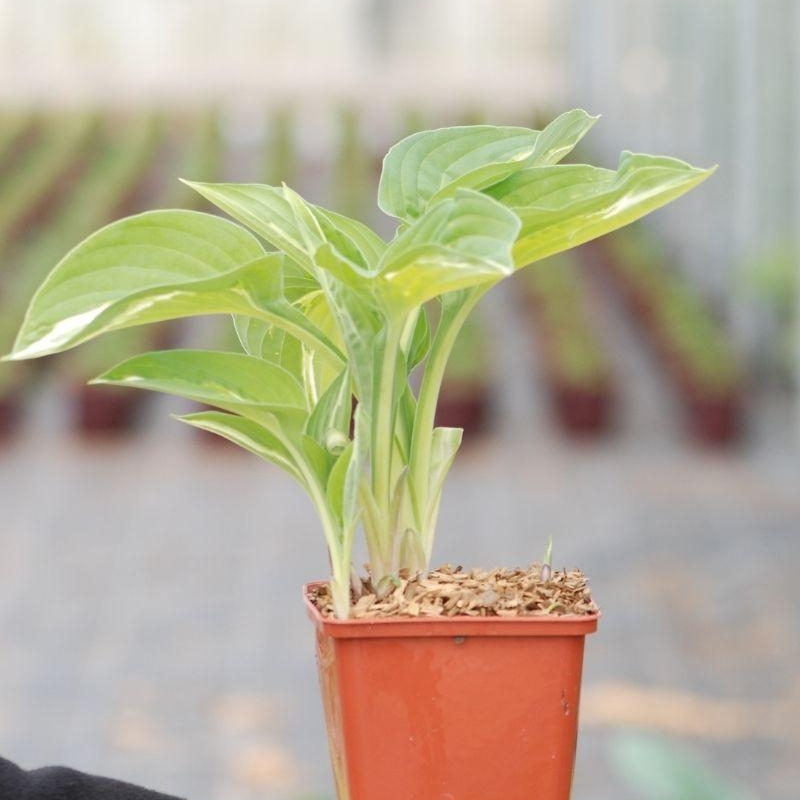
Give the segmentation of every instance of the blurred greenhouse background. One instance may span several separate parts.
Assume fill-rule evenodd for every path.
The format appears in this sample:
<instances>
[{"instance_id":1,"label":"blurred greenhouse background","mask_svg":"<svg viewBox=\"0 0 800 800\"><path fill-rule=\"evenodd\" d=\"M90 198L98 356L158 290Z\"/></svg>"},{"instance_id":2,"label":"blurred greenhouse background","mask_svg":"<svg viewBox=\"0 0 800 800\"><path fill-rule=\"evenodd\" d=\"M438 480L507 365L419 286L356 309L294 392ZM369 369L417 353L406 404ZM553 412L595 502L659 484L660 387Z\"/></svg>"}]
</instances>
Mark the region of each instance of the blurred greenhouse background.
<instances>
[{"instance_id":1,"label":"blurred greenhouse background","mask_svg":"<svg viewBox=\"0 0 800 800\"><path fill-rule=\"evenodd\" d=\"M176 178L287 183L313 200L393 232L374 202L382 155L396 139L423 127L486 122L540 127L564 109L579 106L603 115L575 158L614 167L622 149L673 155L720 169L701 189L635 227L528 270L490 295L459 343L440 408L443 422L465 426L469 439L444 499L439 559L482 565L530 563L554 534L557 562L585 568L606 617L589 645L575 800L708 800L690 780L667 795L614 769L611 743L620 732L644 731L679 741L749 798L792 800L800 783L800 631L795 584L800 562L800 144L800 5L790 0L505 0L308 0L301 4L275 0L0 0L0 350L6 353L31 293L58 258L90 231L122 215L160 206L211 210ZM300 583L326 574L323 544L302 493L275 471L168 419L185 406L173 400L84 386L86 380L131 353L166 345L238 347L227 319L121 333L42 363L0 366L0 754L30 767L55 762L152 785L179 795L214 800L331 798L309 628L299 601Z\"/></svg>"}]
</instances>

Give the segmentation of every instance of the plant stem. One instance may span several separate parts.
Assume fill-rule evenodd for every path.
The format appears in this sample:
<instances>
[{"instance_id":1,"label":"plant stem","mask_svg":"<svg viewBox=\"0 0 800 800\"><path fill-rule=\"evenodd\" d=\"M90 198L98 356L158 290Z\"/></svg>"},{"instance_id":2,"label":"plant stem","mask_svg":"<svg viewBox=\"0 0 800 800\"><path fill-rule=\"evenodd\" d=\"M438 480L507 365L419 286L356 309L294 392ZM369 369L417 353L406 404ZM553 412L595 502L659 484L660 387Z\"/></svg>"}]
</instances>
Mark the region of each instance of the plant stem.
<instances>
[{"instance_id":1,"label":"plant stem","mask_svg":"<svg viewBox=\"0 0 800 800\"><path fill-rule=\"evenodd\" d=\"M328 548L331 567L331 592L336 618L348 619L350 610L350 570L352 541L344 543L339 525L331 513L328 502L315 474L310 470L304 458L291 443L285 442L297 465L309 495L320 519Z\"/></svg>"},{"instance_id":2,"label":"plant stem","mask_svg":"<svg viewBox=\"0 0 800 800\"><path fill-rule=\"evenodd\" d=\"M436 330L419 391L409 461L409 471L411 475L412 498L417 526L423 536L425 550L429 558L430 542L434 531L427 531L425 521L429 502L428 487L431 449L437 404L448 359L459 332L469 314L490 286L481 286L467 292L451 317L444 310Z\"/></svg>"},{"instance_id":3,"label":"plant stem","mask_svg":"<svg viewBox=\"0 0 800 800\"><path fill-rule=\"evenodd\" d=\"M389 319L385 331L383 357L380 362L380 374L377 381L377 392L373 397L372 461L371 465L372 473L373 496L382 518L383 527L387 528L390 523L392 454L394 443L395 387L397 361L403 328L396 320ZM381 535L387 538L390 534L389 530L381 530Z\"/></svg>"}]
</instances>

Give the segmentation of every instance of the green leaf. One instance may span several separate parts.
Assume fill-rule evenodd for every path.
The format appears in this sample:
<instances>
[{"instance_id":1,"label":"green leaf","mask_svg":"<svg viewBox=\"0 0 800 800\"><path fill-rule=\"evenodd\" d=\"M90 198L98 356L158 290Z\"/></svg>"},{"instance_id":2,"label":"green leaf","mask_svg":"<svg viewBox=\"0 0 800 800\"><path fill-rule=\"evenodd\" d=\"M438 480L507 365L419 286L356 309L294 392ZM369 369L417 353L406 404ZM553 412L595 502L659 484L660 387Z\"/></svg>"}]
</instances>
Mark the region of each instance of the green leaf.
<instances>
[{"instance_id":1,"label":"green leaf","mask_svg":"<svg viewBox=\"0 0 800 800\"><path fill-rule=\"evenodd\" d=\"M262 358L284 368L294 375L299 375L302 371L302 346L299 340L289 334L284 330L252 318L243 316L235 316L234 321L235 330L242 348L247 354Z\"/></svg>"},{"instance_id":2,"label":"green leaf","mask_svg":"<svg viewBox=\"0 0 800 800\"><path fill-rule=\"evenodd\" d=\"M60 351L74 346L106 332L134 326L200 315L227 314L249 315L264 323L264 334L274 326L287 331L336 365L343 364L343 355L303 313L289 304L283 296L281 273L283 258L281 254L272 253L231 271L212 278L155 287L131 294L110 304L99 314L81 327L75 326L61 341ZM250 334L254 341L257 336L256 329L250 328Z\"/></svg>"},{"instance_id":3,"label":"green leaf","mask_svg":"<svg viewBox=\"0 0 800 800\"><path fill-rule=\"evenodd\" d=\"M238 415L217 411L205 411L175 417L180 421L218 435L262 458L279 466L303 484L303 479L291 454L278 437L262 425Z\"/></svg>"},{"instance_id":4,"label":"green leaf","mask_svg":"<svg viewBox=\"0 0 800 800\"><path fill-rule=\"evenodd\" d=\"M173 394L248 415L248 411L260 413L284 409L305 409L305 397L302 387L295 377L280 367L249 355L196 350L171 350L146 353L127 360L95 379L91 383L133 387Z\"/></svg>"},{"instance_id":5,"label":"green leaf","mask_svg":"<svg viewBox=\"0 0 800 800\"><path fill-rule=\"evenodd\" d=\"M428 527L434 524L441 497L445 479L454 461L462 440L463 432L460 428L437 427L433 432L429 470L428 505L426 513L426 519Z\"/></svg>"},{"instance_id":6,"label":"green leaf","mask_svg":"<svg viewBox=\"0 0 800 800\"><path fill-rule=\"evenodd\" d=\"M284 252L296 263L308 271L312 269L312 253L307 250L302 231L297 224L294 211L285 196L282 188L258 184L202 183L186 181L184 182L218 207L259 235L279 250Z\"/></svg>"},{"instance_id":7,"label":"green leaf","mask_svg":"<svg viewBox=\"0 0 800 800\"><path fill-rule=\"evenodd\" d=\"M326 495L330 506L339 521L343 526L345 515L345 489L348 471L352 461L354 450L354 445L351 441L338 457L330 472L326 489Z\"/></svg>"},{"instance_id":8,"label":"green leaf","mask_svg":"<svg viewBox=\"0 0 800 800\"><path fill-rule=\"evenodd\" d=\"M538 132L527 128L482 125L443 128L413 134L393 146L384 159L378 194L378 204L385 213L403 220L413 220L422 214L434 196L443 189L455 183L457 187L480 189L497 182L512 172L533 153Z\"/></svg>"},{"instance_id":9,"label":"green leaf","mask_svg":"<svg viewBox=\"0 0 800 800\"><path fill-rule=\"evenodd\" d=\"M367 226L356 220L335 212L315 206L315 213L323 232L328 240L334 242L331 231L335 229L347 238L358 254L358 258L352 259L367 267L376 265L387 248L387 243Z\"/></svg>"},{"instance_id":10,"label":"green leaf","mask_svg":"<svg viewBox=\"0 0 800 800\"><path fill-rule=\"evenodd\" d=\"M536 141L534 151L524 165L526 167L553 165L559 162L574 149L578 143L596 123L599 117L590 115L582 109L575 109L563 113L550 122L541 132Z\"/></svg>"},{"instance_id":11,"label":"green leaf","mask_svg":"<svg viewBox=\"0 0 800 800\"><path fill-rule=\"evenodd\" d=\"M392 147L385 158L379 189L379 205L385 213L407 221L419 217L429 205L454 194L458 188L485 189L526 166L555 163L572 149L597 119L580 110L574 110L560 116L542 132L520 127L504 127L485 125L452 127L413 134Z\"/></svg>"},{"instance_id":12,"label":"green leaf","mask_svg":"<svg viewBox=\"0 0 800 800\"><path fill-rule=\"evenodd\" d=\"M413 307L445 293L497 280L514 271L512 248L520 228L520 222L515 214L484 195L470 190L459 190L454 197L439 202L399 235L390 245L379 264L382 291L389 296L391 302Z\"/></svg>"},{"instance_id":13,"label":"green leaf","mask_svg":"<svg viewBox=\"0 0 800 800\"><path fill-rule=\"evenodd\" d=\"M259 184L186 183L217 206L285 253L308 272L313 272L315 251L327 240L341 253L365 267L376 263L386 246L379 236L357 221L308 203L287 187L275 187Z\"/></svg>"},{"instance_id":14,"label":"green leaf","mask_svg":"<svg viewBox=\"0 0 800 800\"><path fill-rule=\"evenodd\" d=\"M371 303L369 298L355 291L350 287L331 276L327 281L326 292L329 299L328 307L335 321L344 343L348 356L348 362L356 388L356 396L367 408L371 408L374 360L375 352L379 339L383 334L383 321L378 311Z\"/></svg>"},{"instance_id":15,"label":"green leaf","mask_svg":"<svg viewBox=\"0 0 800 800\"><path fill-rule=\"evenodd\" d=\"M340 449L346 445L348 439L352 414L352 405L351 382L349 370L343 370L341 374L328 386L311 413L305 431L324 447L329 450Z\"/></svg>"},{"instance_id":16,"label":"green leaf","mask_svg":"<svg viewBox=\"0 0 800 800\"><path fill-rule=\"evenodd\" d=\"M621 227L670 202L699 184L712 174L714 169L699 169L676 159L634 154L626 152L621 155L618 171L614 171L585 165L564 165L524 169L487 190L487 194L515 211L522 221L522 228L514 250L515 262L520 266L573 247Z\"/></svg>"},{"instance_id":17,"label":"green leaf","mask_svg":"<svg viewBox=\"0 0 800 800\"><path fill-rule=\"evenodd\" d=\"M714 773L692 755L664 739L638 734L627 734L615 737L612 744L612 758L618 772L631 787L649 800L755 800L755 795L737 786Z\"/></svg>"},{"instance_id":18,"label":"green leaf","mask_svg":"<svg viewBox=\"0 0 800 800\"><path fill-rule=\"evenodd\" d=\"M64 350L100 332L126 325L107 321L116 315L110 313L103 322L99 318L116 304L134 295L145 298L141 313L147 314L147 290L217 277L263 255L264 249L253 236L235 224L197 211L150 211L121 220L103 228L74 248L52 271L34 295L11 354L12 359L31 358ZM123 303L116 308L123 317L136 311ZM185 313L207 313L203 310L193 311L183 306Z\"/></svg>"}]
</instances>

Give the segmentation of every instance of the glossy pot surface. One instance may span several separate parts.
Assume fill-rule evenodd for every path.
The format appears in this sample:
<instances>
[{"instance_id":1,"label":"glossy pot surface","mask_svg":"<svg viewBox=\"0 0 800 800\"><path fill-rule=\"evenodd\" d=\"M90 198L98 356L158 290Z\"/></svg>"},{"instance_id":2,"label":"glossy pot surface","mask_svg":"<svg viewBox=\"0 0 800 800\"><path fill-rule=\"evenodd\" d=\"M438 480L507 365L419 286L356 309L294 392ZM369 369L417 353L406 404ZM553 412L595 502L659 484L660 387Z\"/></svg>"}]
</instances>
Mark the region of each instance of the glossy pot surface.
<instances>
[{"instance_id":1,"label":"glossy pot surface","mask_svg":"<svg viewBox=\"0 0 800 800\"><path fill-rule=\"evenodd\" d=\"M598 616L490 618L452 618L337 621L323 618L307 598L308 613L316 628L318 662L338 800L569 800L576 744L579 697L585 635L596 630Z\"/></svg>"}]
</instances>

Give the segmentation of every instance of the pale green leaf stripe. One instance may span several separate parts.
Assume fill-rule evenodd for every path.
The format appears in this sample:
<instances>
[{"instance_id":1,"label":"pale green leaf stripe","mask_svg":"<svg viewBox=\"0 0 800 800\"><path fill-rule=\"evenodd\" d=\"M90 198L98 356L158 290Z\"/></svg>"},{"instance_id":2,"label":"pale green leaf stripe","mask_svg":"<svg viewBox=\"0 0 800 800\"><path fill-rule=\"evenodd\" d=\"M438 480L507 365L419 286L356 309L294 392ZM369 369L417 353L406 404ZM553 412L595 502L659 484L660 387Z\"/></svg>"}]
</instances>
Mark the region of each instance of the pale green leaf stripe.
<instances>
[{"instance_id":1,"label":"pale green leaf stripe","mask_svg":"<svg viewBox=\"0 0 800 800\"><path fill-rule=\"evenodd\" d=\"M300 311L289 304L283 297L281 274L283 254L271 253L243 266L209 279L159 286L129 295L108 305L96 317L86 317L70 329L64 328L58 341L58 351L70 348L106 332L136 326L200 315L232 314L253 317L288 332L319 353L335 365L341 366L345 358L335 345Z\"/></svg>"},{"instance_id":2,"label":"pale green leaf stripe","mask_svg":"<svg viewBox=\"0 0 800 800\"><path fill-rule=\"evenodd\" d=\"M283 408L305 409L305 396L302 387L296 378L283 368L255 357L243 354L196 350L171 350L153 352L135 356L114 367L91 382L95 384L116 385L152 390L176 395L223 408L237 406L268 410Z\"/></svg>"},{"instance_id":3,"label":"pale green leaf stripe","mask_svg":"<svg viewBox=\"0 0 800 800\"><path fill-rule=\"evenodd\" d=\"M267 461L275 464L285 470L302 484L304 480L291 455L280 439L263 426L252 420L233 414L217 411L205 411L174 417L177 419L192 426L218 435Z\"/></svg>"},{"instance_id":4,"label":"pale green leaf stripe","mask_svg":"<svg viewBox=\"0 0 800 800\"><path fill-rule=\"evenodd\" d=\"M582 165L568 165L526 169L487 190L488 194L514 210L522 221L522 230L514 249L515 262L520 266L581 244L632 222L682 195L711 175L715 168L706 170L695 168L677 159L622 153L618 172Z\"/></svg>"},{"instance_id":5,"label":"pale green leaf stripe","mask_svg":"<svg viewBox=\"0 0 800 800\"><path fill-rule=\"evenodd\" d=\"M554 120L542 131L516 127L468 126L441 129L413 134L392 147L385 158L379 189L378 205L388 214L404 220L419 217L426 207L454 194L458 188L484 189L502 180L522 168L556 163L571 151L598 119L578 109L564 113Z\"/></svg>"},{"instance_id":6,"label":"pale green leaf stripe","mask_svg":"<svg viewBox=\"0 0 800 800\"><path fill-rule=\"evenodd\" d=\"M127 296L161 286L215 277L264 255L264 249L254 236L232 222L210 215L192 211L173 210L148 212L112 223L81 242L52 270L32 299L10 357L19 360L61 351L84 339L79 335L108 309Z\"/></svg>"}]
</instances>

